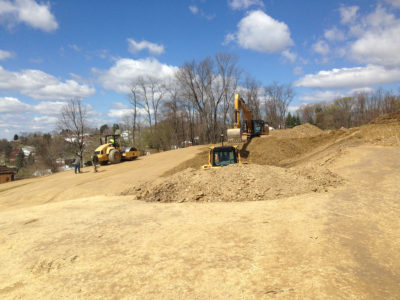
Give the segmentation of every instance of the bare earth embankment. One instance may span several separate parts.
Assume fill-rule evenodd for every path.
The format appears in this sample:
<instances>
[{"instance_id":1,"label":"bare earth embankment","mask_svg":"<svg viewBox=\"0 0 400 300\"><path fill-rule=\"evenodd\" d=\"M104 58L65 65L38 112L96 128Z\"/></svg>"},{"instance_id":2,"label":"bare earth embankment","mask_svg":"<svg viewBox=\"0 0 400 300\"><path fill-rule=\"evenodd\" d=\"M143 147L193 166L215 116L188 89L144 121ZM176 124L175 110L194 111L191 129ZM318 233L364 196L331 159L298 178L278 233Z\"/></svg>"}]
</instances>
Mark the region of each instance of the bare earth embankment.
<instances>
[{"instance_id":1,"label":"bare earth embankment","mask_svg":"<svg viewBox=\"0 0 400 300\"><path fill-rule=\"evenodd\" d=\"M69 298L78 299L97 298L108 299L173 299L180 298L203 299L262 299L277 298L302 299L306 298L327 299L398 299L400 295L400 200L399 193L400 171L400 121L395 115L360 128L319 133L313 128L300 128L275 133L268 137L255 139L242 150L247 164L212 170L200 170L196 167L204 147L190 148L157 154L132 162L100 168L103 172L94 175L89 169L79 176L70 172L0 185L0 298L5 299ZM181 164L194 168L179 172Z\"/></svg>"}]
</instances>

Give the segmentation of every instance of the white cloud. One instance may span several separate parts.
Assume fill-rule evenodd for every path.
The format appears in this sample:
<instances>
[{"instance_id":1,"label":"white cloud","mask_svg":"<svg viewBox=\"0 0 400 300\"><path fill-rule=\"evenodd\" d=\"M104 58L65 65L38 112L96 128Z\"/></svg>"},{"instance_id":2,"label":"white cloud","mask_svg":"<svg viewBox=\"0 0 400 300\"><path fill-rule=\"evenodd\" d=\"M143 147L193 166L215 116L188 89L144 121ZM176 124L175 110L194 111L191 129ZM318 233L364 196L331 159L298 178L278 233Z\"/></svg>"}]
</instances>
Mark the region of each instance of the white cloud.
<instances>
[{"instance_id":1,"label":"white cloud","mask_svg":"<svg viewBox=\"0 0 400 300\"><path fill-rule=\"evenodd\" d=\"M296 75L301 75L303 74L303 70L302 67L298 66L296 66L293 71L293 74Z\"/></svg>"},{"instance_id":2,"label":"white cloud","mask_svg":"<svg viewBox=\"0 0 400 300\"><path fill-rule=\"evenodd\" d=\"M304 93L306 94L299 96L299 100L303 102L329 102L340 98L352 96L356 94L365 93L370 93L374 92L374 89L369 87L363 87L365 88L360 88L342 91L333 91L329 90L325 91L320 91L309 93Z\"/></svg>"},{"instance_id":3,"label":"white cloud","mask_svg":"<svg viewBox=\"0 0 400 300\"><path fill-rule=\"evenodd\" d=\"M364 87L362 88L356 88L349 91L349 94L354 95L352 94L366 93L370 93L374 92L374 89L370 87Z\"/></svg>"},{"instance_id":4,"label":"white cloud","mask_svg":"<svg viewBox=\"0 0 400 300\"><path fill-rule=\"evenodd\" d=\"M3 19L8 21L11 26L17 23L24 23L34 28L40 29L44 31L49 32L56 30L58 28L58 24L54 16L50 11L50 3L43 3L39 4L33 0L16 0L12 1L6 0L0 0L0 15Z\"/></svg>"},{"instance_id":5,"label":"white cloud","mask_svg":"<svg viewBox=\"0 0 400 300\"><path fill-rule=\"evenodd\" d=\"M93 69L93 71L99 75L99 80L103 87L109 90L113 90L117 92L126 94L130 92L131 85L134 80L141 76L152 76L162 80L165 80L173 78L178 67L168 65L160 63L158 60L149 58L136 60L123 58L116 61L115 65L108 70L104 71Z\"/></svg>"},{"instance_id":6,"label":"white cloud","mask_svg":"<svg viewBox=\"0 0 400 300\"><path fill-rule=\"evenodd\" d=\"M82 51L81 50L81 48L75 44L72 44L68 45L70 48L78 52Z\"/></svg>"},{"instance_id":7,"label":"white cloud","mask_svg":"<svg viewBox=\"0 0 400 300\"><path fill-rule=\"evenodd\" d=\"M290 105L288 108L288 112L293 113L291 114L295 113L296 113L296 112L300 107L301 106Z\"/></svg>"},{"instance_id":8,"label":"white cloud","mask_svg":"<svg viewBox=\"0 0 400 300\"><path fill-rule=\"evenodd\" d=\"M246 9L251 6L257 6L264 7L264 3L260 0L228 0L228 5L231 9L235 10L239 10Z\"/></svg>"},{"instance_id":9,"label":"white cloud","mask_svg":"<svg viewBox=\"0 0 400 300\"><path fill-rule=\"evenodd\" d=\"M119 102L115 103L113 103L113 104L115 108L110 109L106 116L117 119L121 119L127 116L132 116L133 114L133 108L129 106ZM137 108L137 114L146 114L147 112L142 108Z\"/></svg>"},{"instance_id":10,"label":"white cloud","mask_svg":"<svg viewBox=\"0 0 400 300\"><path fill-rule=\"evenodd\" d=\"M370 86L387 84L391 83L400 82L400 68L385 69L383 66L369 65L365 67L335 69L328 71L321 71L316 74L310 74L306 75L294 83L298 87L303 87L325 89L352 89Z\"/></svg>"},{"instance_id":11,"label":"white cloud","mask_svg":"<svg viewBox=\"0 0 400 300\"><path fill-rule=\"evenodd\" d=\"M236 39L236 36L234 34L230 33L229 33L225 36L224 43L223 41L222 45L226 45L230 43Z\"/></svg>"},{"instance_id":12,"label":"white cloud","mask_svg":"<svg viewBox=\"0 0 400 300\"><path fill-rule=\"evenodd\" d=\"M400 0L384 0L387 2L394 6L394 7L399 8L400 8Z\"/></svg>"},{"instance_id":13,"label":"white cloud","mask_svg":"<svg viewBox=\"0 0 400 300\"><path fill-rule=\"evenodd\" d=\"M20 101L16 98L10 97L0 97L0 113L23 113L27 112L32 111L32 107L31 106Z\"/></svg>"},{"instance_id":14,"label":"white cloud","mask_svg":"<svg viewBox=\"0 0 400 300\"><path fill-rule=\"evenodd\" d=\"M282 52L282 56L290 62L293 63L296 61L297 55L297 54L290 51L290 50L287 49Z\"/></svg>"},{"instance_id":15,"label":"white cloud","mask_svg":"<svg viewBox=\"0 0 400 300\"><path fill-rule=\"evenodd\" d=\"M341 17L341 23L343 24L347 24L352 22L356 20L356 16L359 9L359 7L357 6L341 6L339 9L339 10Z\"/></svg>"},{"instance_id":16,"label":"white cloud","mask_svg":"<svg viewBox=\"0 0 400 300\"><path fill-rule=\"evenodd\" d=\"M144 40L140 42L136 42L136 41L130 38L127 39L128 43L128 49L132 54L136 54L143 50L147 49L148 50L150 54L157 55L164 53L164 46L149 42Z\"/></svg>"},{"instance_id":17,"label":"white cloud","mask_svg":"<svg viewBox=\"0 0 400 300\"><path fill-rule=\"evenodd\" d=\"M331 101L335 99L341 98L346 96L346 94L342 92L334 91L316 91L318 92L307 93L299 97L299 100L303 102L309 102L307 103L314 102L326 102Z\"/></svg>"},{"instance_id":18,"label":"white cloud","mask_svg":"<svg viewBox=\"0 0 400 300\"><path fill-rule=\"evenodd\" d=\"M314 44L313 43L312 49L317 53L323 56L326 56L330 51L329 45L324 41L323 40L319 40L319 41Z\"/></svg>"},{"instance_id":19,"label":"white cloud","mask_svg":"<svg viewBox=\"0 0 400 300\"><path fill-rule=\"evenodd\" d=\"M398 19L392 14L388 13L385 9L380 6L378 6L376 10L365 18L363 23L359 24L358 28L358 38L351 44L349 57L360 63L376 64L390 67L395 66L400 66L400 19Z\"/></svg>"},{"instance_id":20,"label":"white cloud","mask_svg":"<svg viewBox=\"0 0 400 300\"><path fill-rule=\"evenodd\" d=\"M49 115L56 115L60 114L61 110L66 104L65 102L51 102L45 101L47 102L41 102L36 105L34 105L34 109L39 113Z\"/></svg>"},{"instance_id":21,"label":"white cloud","mask_svg":"<svg viewBox=\"0 0 400 300\"><path fill-rule=\"evenodd\" d=\"M3 60L14 57L14 53L8 51L2 50L0 48L0 60Z\"/></svg>"},{"instance_id":22,"label":"white cloud","mask_svg":"<svg viewBox=\"0 0 400 300\"><path fill-rule=\"evenodd\" d=\"M334 27L328 30L325 30L324 35L327 40L332 41L342 41L346 39L345 34L340 30L336 27Z\"/></svg>"},{"instance_id":23,"label":"white cloud","mask_svg":"<svg viewBox=\"0 0 400 300\"><path fill-rule=\"evenodd\" d=\"M290 31L287 25L272 18L262 11L258 10L251 12L238 23L238 31L236 35L238 44L244 48L267 53L281 52L282 51L289 46L293 45L293 42L290 36Z\"/></svg>"},{"instance_id":24,"label":"white cloud","mask_svg":"<svg viewBox=\"0 0 400 300\"><path fill-rule=\"evenodd\" d=\"M13 72L5 70L0 65L0 90L11 91L15 91L28 96L34 99L51 100L67 100L76 97L84 98L92 95L95 93L95 89L86 85L80 85L74 80L67 80L63 82L53 76L39 70L30 69L19 72Z\"/></svg>"},{"instance_id":25,"label":"white cloud","mask_svg":"<svg viewBox=\"0 0 400 300\"><path fill-rule=\"evenodd\" d=\"M198 7L194 5L190 6L189 5L189 9L193 14L197 14L199 11Z\"/></svg>"},{"instance_id":26,"label":"white cloud","mask_svg":"<svg viewBox=\"0 0 400 300\"><path fill-rule=\"evenodd\" d=\"M56 125L59 119L59 114L62 108L67 103L63 102L51 102L53 101L40 102L35 105L30 105L12 97L0 97L0 138L11 138L13 134L23 132L33 132L38 131L45 132L49 132L56 128ZM107 122L107 120L100 120L95 118L101 114L94 110L91 106L86 104L85 107L88 111L89 121L90 126L98 126L99 124L103 124Z\"/></svg>"}]
</instances>

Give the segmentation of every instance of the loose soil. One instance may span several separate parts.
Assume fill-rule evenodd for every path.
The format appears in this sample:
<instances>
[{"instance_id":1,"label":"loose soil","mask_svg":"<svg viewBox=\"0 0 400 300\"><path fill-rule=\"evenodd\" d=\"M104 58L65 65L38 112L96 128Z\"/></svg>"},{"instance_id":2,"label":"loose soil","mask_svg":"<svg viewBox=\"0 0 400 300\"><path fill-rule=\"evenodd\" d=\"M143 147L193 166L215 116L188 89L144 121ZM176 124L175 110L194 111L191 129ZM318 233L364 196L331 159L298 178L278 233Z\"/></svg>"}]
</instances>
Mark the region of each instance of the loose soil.
<instances>
[{"instance_id":1,"label":"loose soil","mask_svg":"<svg viewBox=\"0 0 400 300\"><path fill-rule=\"evenodd\" d=\"M362 127L294 137L288 130L267 137L253 139L242 151L248 151L245 164L216 169L183 169L183 165L200 164L202 154L207 164L207 147L197 146L142 157L136 161L102 167L100 173L94 174L91 168L84 168L84 173L77 175L70 172L8 183L0 185L0 299L52 299L56 298L81 299L271 299L398 299L400 295L400 220L399 184L400 180L400 129L399 114L392 114Z\"/></svg>"},{"instance_id":2,"label":"loose soil","mask_svg":"<svg viewBox=\"0 0 400 300\"><path fill-rule=\"evenodd\" d=\"M175 174L168 178L163 178L128 190L122 193L124 195L135 195L136 199L148 201L167 202L187 202L191 201L208 202L224 202L247 201L255 201L277 199L312 192L328 192L328 188L332 187L336 187L344 181L339 176L325 169L305 169L299 170L282 168L271 166L266 167L253 164L238 164L220 168L206 169L202 170L194 169L189 169Z\"/></svg>"}]
</instances>

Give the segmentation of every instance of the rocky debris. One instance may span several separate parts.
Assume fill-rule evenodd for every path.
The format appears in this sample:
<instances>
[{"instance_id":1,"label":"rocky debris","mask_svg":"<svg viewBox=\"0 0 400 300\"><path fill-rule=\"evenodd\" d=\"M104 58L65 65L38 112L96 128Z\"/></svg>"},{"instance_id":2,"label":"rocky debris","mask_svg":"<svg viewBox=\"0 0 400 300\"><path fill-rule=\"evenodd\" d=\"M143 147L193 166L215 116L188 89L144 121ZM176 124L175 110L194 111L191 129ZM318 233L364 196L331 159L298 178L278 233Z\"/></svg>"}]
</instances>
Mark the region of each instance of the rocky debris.
<instances>
[{"instance_id":1,"label":"rocky debris","mask_svg":"<svg viewBox=\"0 0 400 300\"><path fill-rule=\"evenodd\" d=\"M122 194L127 195L135 195L135 199L153 202L229 202L268 200L312 192L325 192L328 188L337 186L343 182L343 180L328 170L316 169L304 169L300 170L283 168L271 166L265 166L249 164L237 164L220 168L200 170L192 169L188 169L173 175L168 178L161 178L154 182L146 183L139 186L127 190Z\"/></svg>"}]
</instances>

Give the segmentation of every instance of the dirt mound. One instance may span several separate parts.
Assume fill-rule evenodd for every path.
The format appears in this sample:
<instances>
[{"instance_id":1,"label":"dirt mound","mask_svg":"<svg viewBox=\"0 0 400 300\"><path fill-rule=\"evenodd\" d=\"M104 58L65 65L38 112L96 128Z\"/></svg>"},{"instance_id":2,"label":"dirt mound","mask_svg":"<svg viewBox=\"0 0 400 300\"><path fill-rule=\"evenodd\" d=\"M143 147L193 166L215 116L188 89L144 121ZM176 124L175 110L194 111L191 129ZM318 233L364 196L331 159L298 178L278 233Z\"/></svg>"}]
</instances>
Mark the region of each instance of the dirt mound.
<instances>
[{"instance_id":1,"label":"dirt mound","mask_svg":"<svg viewBox=\"0 0 400 300\"><path fill-rule=\"evenodd\" d=\"M337 130L315 136L299 138L286 138L270 136L252 139L250 143L244 146L241 151L241 154L244 159L251 163L266 165L284 166L288 163L299 158L303 155L311 152L320 147L335 143L338 139L348 134L346 131L341 130Z\"/></svg>"},{"instance_id":2,"label":"dirt mound","mask_svg":"<svg viewBox=\"0 0 400 300\"><path fill-rule=\"evenodd\" d=\"M124 195L135 195L137 200L165 202L188 202L192 201L207 202L229 202L248 201L267 200L285 197L312 192L326 191L330 187L337 187L343 180L335 174L325 169L312 169L304 170L289 169L270 166L264 166L249 164L237 164L221 168L200 170L190 169L177 173L168 178L160 179L152 183L148 183L129 189L122 193Z\"/></svg>"},{"instance_id":3,"label":"dirt mound","mask_svg":"<svg viewBox=\"0 0 400 300\"><path fill-rule=\"evenodd\" d=\"M387 114L380 116L369 123L372 124L391 124L395 123L400 124L400 109L399 111Z\"/></svg>"},{"instance_id":4,"label":"dirt mound","mask_svg":"<svg viewBox=\"0 0 400 300\"><path fill-rule=\"evenodd\" d=\"M356 134L364 140L365 142L379 145L388 146L400 146L400 122L396 123L396 121L391 121L386 123L372 124L361 126Z\"/></svg>"},{"instance_id":5,"label":"dirt mound","mask_svg":"<svg viewBox=\"0 0 400 300\"><path fill-rule=\"evenodd\" d=\"M317 127L308 123L302 125L300 125L290 129L279 130L275 130L271 131L270 135L276 137L281 138L294 138L311 137L320 135L324 133L324 131Z\"/></svg>"}]
</instances>

